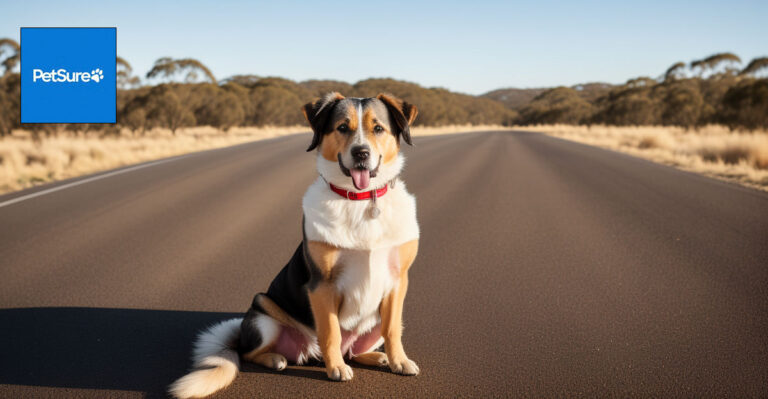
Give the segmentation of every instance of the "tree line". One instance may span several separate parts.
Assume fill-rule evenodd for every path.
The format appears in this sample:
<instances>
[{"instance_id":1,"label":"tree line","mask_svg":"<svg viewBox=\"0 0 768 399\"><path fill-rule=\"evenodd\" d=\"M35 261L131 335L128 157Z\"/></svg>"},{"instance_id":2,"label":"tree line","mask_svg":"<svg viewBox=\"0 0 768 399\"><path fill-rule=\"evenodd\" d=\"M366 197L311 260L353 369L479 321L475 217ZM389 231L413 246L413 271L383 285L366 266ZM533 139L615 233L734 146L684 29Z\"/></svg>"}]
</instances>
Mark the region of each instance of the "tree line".
<instances>
[{"instance_id":1,"label":"tree line","mask_svg":"<svg viewBox=\"0 0 768 399\"><path fill-rule=\"evenodd\" d=\"M239 75L220 80L202 63L194 59L159 58L143 79L134 74L130 63L121 57L117 58L117 125L49 124L24 124L24 128L39 134L53 134L62 130L97 131L117 135L123 127L140 135L153 128L166 128L175 134L180 128L207 125L226 131L235 126L281 126L305 124L300 110L302 105L330 91L338 91L347 96L369 97L385 91L417 105L420 110L417 124L427 126L458 124L494 124L498 125L566 123L573 124L648 125L674 125L693 127L709 123L722 123L735 128L768 128L768 79L759 77L768 67L768 58L758 58L739 70L740 58L730 53L721 53L689 64L677 63L656 79L644 77L629 80L624 85L592 84L546 89L503 89L479 96L457 93L441 88L426 88L414 83L388 79L366 79L353 84L328 80L313 80L298 82L283 78ZM0 65L3 69L0 79L0 137L20 127L20 75L13 71L19 60L19 45L11 39L0 39Z\"/></svg>"},{"instance_id":2,"label":"tree line","mask_svg":"<svg viewBox=\"0 0 768 399\"><path fill-rule=\"evenodd\" d=\"M24 128L40 134L53 134L62 130L82 131L87 130L116 134L124 127L138 135L156 127L169 129L174 133L185 127L209 125L226 131L235 126L281 126L306 124L300 107L330 91L338 91L347 96L372 97L384 91L419 105L420 112L418 124L432 126L452 124L512 124L517 113L497 101L453 92L440 88L425 88L413 83L389 79L367 79L353 84L328 80L313 80L298 82L282 78L251 75L240 75L218 80L206 66L194 59L175 59L166 57L158 59L143 80L135 74L128 60L117 57L117 125L51 124L24 124ZM0 135L9 134L12 129L20 128L20 75L12 71L18 61L18 45L10 39L1 39L0 44L0 59L4 68L0 84Z\"/></svg>"},{"instance_id":3,"label":"tree line","mask_svg":"<svg viewBox=\"0 0 768 399\"><path fill-rule=\"evenodd\" d=\"M741 59L733 53L719 53L687 64L680 62L673 64L659 78L641 77L628 80L624 85L602 87L602 93L591 92L586 96L579 87L559 87L544 91L519 109L520 114L515 121L520 124L547 124L562 123L566 124L645 125L669 125L693 128L709 124L724 124L733 129L751 130L768 128L768 80L765 73L768 69L768 57L756 58L740 69Z\"/></svg>"}]
</instances>

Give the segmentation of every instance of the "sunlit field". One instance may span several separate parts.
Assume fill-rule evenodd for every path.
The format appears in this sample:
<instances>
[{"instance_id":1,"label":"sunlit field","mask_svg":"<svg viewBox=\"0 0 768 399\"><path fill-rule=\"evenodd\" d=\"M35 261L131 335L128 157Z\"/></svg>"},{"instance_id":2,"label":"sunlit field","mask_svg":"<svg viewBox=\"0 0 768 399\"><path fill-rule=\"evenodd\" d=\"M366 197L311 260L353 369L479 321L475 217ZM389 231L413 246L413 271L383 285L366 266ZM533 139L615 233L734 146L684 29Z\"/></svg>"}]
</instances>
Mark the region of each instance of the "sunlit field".
<instances>
[{"instance_id":1,"label":"sunlit field","mask_svg":"<svg viewBox=\"0 0 768 399\"><path fill-rule=\"evenodd\" d=\"M28 132L16 130L13 135L0 138L0 193L18 190L46 182L69 178L118 167L192 152L229 146L256 140L275 137L307 131L305 127L297 127L233 128L225 133L217 129L206 127L199 127L180 129L174 136L168 129L153 129L142 136L123 131L119 136L77 135L66 132L56 135L33 140Z\"/></svg>"},{"instance_id":2,"label":"sunlit field","mask_svg":"<svg viewBox=\"0 0 768 399\"><path fill-rule=\"evenodd\" d=\"M768 132L759 130L752 132L736 132L722 126L710 125L697 130L678 127L644 126L636 127L548 125L528 126L520 129L540 132L565 139L622 152L686 170L725 180L736 182L763 190L768 190Z\"/></svg>"},{"instance_id":3,"label":"sunlit field","mask_svg":"<svg viewBox=\"0 0 768 399\"><path fill-rule=\"evenodd\" d=\"M42 136L34 140L29 132L17 130L12 135L0 138L0 193L11 192L47 182L70 178L142 162L199 151L218 148L275 137L308 132L308 128L298 125L291 127L235 127L226 132L212 127L193 127L180 129L174 136L168 129L154 128L143 135L133 134L125 128L120 135L102 136L98 133L86 134L75 134L65 131L58 135ZM674 127L645 126L635 127L553 125L521 126L514 129L538 132L569 140L622 152L682 169L768 191L768 131L736 132L722 126L710 125L697 130ZM513 128L496 125L451 125L436 127L413 127L413 136L423 136L496 130L509 130Z\"/></svg>"}]
</instances>

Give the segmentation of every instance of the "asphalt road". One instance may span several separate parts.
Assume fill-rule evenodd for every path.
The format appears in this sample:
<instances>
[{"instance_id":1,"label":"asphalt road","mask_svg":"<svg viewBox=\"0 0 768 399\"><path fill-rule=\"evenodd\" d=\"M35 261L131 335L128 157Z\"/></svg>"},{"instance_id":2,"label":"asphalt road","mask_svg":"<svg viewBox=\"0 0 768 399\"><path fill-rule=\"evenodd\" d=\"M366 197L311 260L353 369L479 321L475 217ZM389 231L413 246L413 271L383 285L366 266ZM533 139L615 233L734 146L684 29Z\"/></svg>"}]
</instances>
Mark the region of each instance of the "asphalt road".
<instances>
[{"instance_id":1,"label":"asphalt road","mask_svg":"<svg viewBox=\"0 0 768 399\"><path fill-rule=\"evenodd\" d=\"M404 342L407 353L421 366L422 375L404 378L383 370L356 367L352 383L329 383L321 366L292 367L280 374L247 364L232 386L216 397L551 397L566 396L765 397L768 393L768 195L623 155L528 132L494 132L416 138L416 147L406 149L408 159L404 179L417 198L422 238L406 301ZM0 397L161 397L167 385L187 371L192 340L198 329L246 310L255 292L262 291L289 258L301 238L301 195L315 176L313 154L304 153L310 135L299 135L199 153L92 181L0 207ZM68 183L72 180L0 197L1 202Z\"/></svg>"}]
</instances>

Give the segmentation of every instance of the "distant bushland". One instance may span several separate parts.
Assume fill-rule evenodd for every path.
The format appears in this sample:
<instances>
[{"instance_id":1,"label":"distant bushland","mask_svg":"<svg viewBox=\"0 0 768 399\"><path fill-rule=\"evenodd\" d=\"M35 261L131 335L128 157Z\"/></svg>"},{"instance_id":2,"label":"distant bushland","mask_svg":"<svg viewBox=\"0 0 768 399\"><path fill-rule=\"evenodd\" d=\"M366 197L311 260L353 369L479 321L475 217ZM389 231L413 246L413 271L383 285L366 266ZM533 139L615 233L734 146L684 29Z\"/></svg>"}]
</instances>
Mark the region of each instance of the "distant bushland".
<instances>
[{"instance_id":1,"label":"distant bushland","mask_svg":"<svg viewBox=\"0 0 768 399\"><path fill-rule=\"evenodd\" d=\"M338 91L346 96L367 97L386 92L418 105L420 111L416 124L423 126L468 125L598 124L624 126L662 125L692 128L710 124L724 124L732 129L751 130L768 128L768 57L755 58L742 69L740 58L732 53L720 53L686 64L678 61L657 78L643 77L631 79L624 84L589 83L568 87L528 89L500 89L478 96L456 93L443 88L427 88L415 83L385 78L366 79L353 84L330 80L312 80L297 82L285 78L239 75L220 80L200 61L190 58L176 59L165 57L158 59L144 79L134 75L128 60L118 57L118 96L117 125L45 124L23 126L37 135L51 135L62 130L100 132L104 134L118 134L124 128L140 135L153 128L169 129L173 133L184 127L210 126L226 131L235 127L292 126L305 123L300 110L302 105L330 91ZM0 136L7 135L14 129L21 128L19 117L20 77L13 71L18 61L19 47L12 39L0 39Z\"/></svg>"},{"instance_id":2,"label":"distant bushland","mask_svg":"<svg viewBox=\"0 0 768 399\"><path fill-rule=\"evenodd\" d=\"M553 88L540 92L524 105L516 104L520 116L514 122L523 125L546 124L559 124L631 126L642 126L657 125L693 128L714 124L723 124L732 129L745 130L768 129L768 58L755 58L743 70L737 67L742 61L733 53L720 53L687 64L679 62L669 67L665 73L657 78L646 77L632 78L622 85L592 85L588 95L583 90L583 86ZM497 90L486 95L497 98L512 95L519 95L519 88L512 91Z\"/></svg>"}]
</instances>

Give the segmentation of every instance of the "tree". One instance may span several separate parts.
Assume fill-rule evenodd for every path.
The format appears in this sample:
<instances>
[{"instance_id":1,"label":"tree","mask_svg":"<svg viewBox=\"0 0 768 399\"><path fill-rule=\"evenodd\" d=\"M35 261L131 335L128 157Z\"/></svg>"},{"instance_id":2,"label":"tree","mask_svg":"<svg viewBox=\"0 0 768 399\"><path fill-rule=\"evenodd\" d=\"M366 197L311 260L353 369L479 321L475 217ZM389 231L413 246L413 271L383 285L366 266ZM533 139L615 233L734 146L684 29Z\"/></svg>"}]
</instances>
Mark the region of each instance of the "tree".
<instances>
[{"instance_id":1,"label":"tree","mask_svg":"<svg viewBox=\"0 0 768 399\"><path fill-rule=\"evenodd\" d=\"M646 77L631 79L624 85L613 89L605 96L598 99L596 103L599 110L593 118L593 122L614 125L650 125L658 123L657 86L656 81Z\"/></svg>"},{"instance_id":2,"label":"tree","mask_svg":"<svg viewBox=\"0 0 768 399\"><path fill-rule=\"evenodd\" d=\"M118 87L121 89L126 89L132 86L136 86L140 83L140 79L136 76L132 76L132 67L126 60L119 56L117 56L116 61L116 75Z\"/></svg>"},{"instance_id":3,"label":"tree","mask_svg":"<svg viewBox=\"0 0 768 399\"><path fill-rule=\"evenodd\" d=\"M664 80L667 81L677 79L679 78L681 74L683 69L685 68L686 64L682 62L677 62L671 66L667 69L664 75Z\"/></svg>"},{"instance_id":4,"label":"tree","mask_svg":"<svg viewBox=\"0 0 768 399\"><path fill-rule=\"evenodd\" d=\"M663 102L664 110L661 116L663 124L682 126L688 128L696 126L699 122L704 102L703 98L695 81L687 80L675 82L667 87Z\"/></svg>"},{"instance_id":5,"label":"tree","mask_svg":"<svg viewBox=\"0 0 768 399\"><path fill-rule=\"evenodd\" d=\"M305 123L300 112L301 107L306 101L301 99L294 93L287 89L277 86L261 86L255 88L250 91L250 98L251 108L248 113L249 123L257 126L274 125L295 125Z\"/></svg>"},{"instance_id":6,"label":"tree","mask_svg":"<svg viewBox=\"0 0 768 399\"><path fill-rule=\"evenodd\" d=\"M153 87L150 91L147 100L147 117L153 124L170 129L175 136L177 128L194 125L196 121L193 112L180 100L180 96L175 92L186 89L178 85L165 84Z\"/></svg>"},{"instance_id":7,"label":"tree","mask_svg":"<svg viewBox=\"0 0 768 399\"><path fill-rule=\"evenodd\" d=\"M19 63L20 57L20 47L18 43L12 39L8 38L0 38L0 57L5 57L1 63L4 69L2 77L12 73L14 67ZM6 52L8 54L6 57Z\"/></svg>"},{"instance_id":8,"label":"tree","mask_svg":"<svg viewBox=\"0 0 768 399\"><path fill-rule=\"evenodd\" d=\"M352 85L345 82L329 80L307 80L299 83L299 85L309 91L312 97L321 97L325 94L330 92L351 93L353 89Z\"/></svg>"},{"instance_id":9,"label":"tree","mask_svg":"<svg viewBox=\"0 0 768 399\"><path fill-rule=\"evenodd\" d=\"M740 72L740 75L755 75L761 70L768 68L768 57L758 57L751 60L749 64Z\"/></svg>"},{"instance_id":10,"label":"tree","mask_svg":"<svg viewBox=\"0 0 768 399\"><path fill-rule=\"evenodd\" d=\"M10 74L0 78L0 137L11 134L12 129L20 126L20 84L21 80L19 74Z\"/></svg>"},{"instance_id":11,"label":"tree","mask_svg":"<svg viewBox=\"0 0 768 399\"><path fill-rule=\"evenodd\" d=\"M709 71L714 72L720 64L727 62L736 64L741 63L741 59L735 54L728 52L715 54L703 59L690 62L691 69L695 69L698 68L700 72L700 76ZM726 66L726 72L737 70Z\"/></svg>"},{"instance_id":12,"label":"tree","mask_svg":"<svg viewBox=\"0 0 768 399\"><path fill-rule=\"evenodd\" d=\"M234 126L241 124L245 118L245 113L244 104L237 95L231 91L209 83L201 83L192 86L192 90L189 96L190 99L188 104L192 107L197 125L207 125L219 128L225 131Z\"/></svg>"},{"instance_id":13,"label":"tree","mask_svg":"<svg viewBox=\"0 0 768 399\"><path fill-rule=\"evenodd\" d=\"M126 110L122 115L120 120L120 124L130 129L132 133L136 133L137 131L143 136L148 126L147 113L145 109L136 107Z\"/></svg>"},{"instance_id":14,"label":"tree","mask_svg":"<svg viewBox=\"0 0 768 399\"><path fill-rule=\"evenodd\" d=\"M255 75L235 75L230 77L223 80L222 83L226 84L231 83L235 83L241 86L250 88L254 86L262 77Z\"/></svg>"},{"instance_id":15,"label":"tree","mask_svg":"<svg viewBox=\"0 0 768 399\"><path fill-rule=\"evenodd\" d=\"M768 128L768 79L761 79L753 80L749 79L741 82L727 91L723 99L723 109L721 122L726 124L733 129L734 128L743 127L750 130L761 128L765 129Z\"/></svg>"},{"instance_id":16,"label":"tree","mask_svg":"<svg viewBox=\"0 0 768 399\"><path fill-rule=\"evenodd\" d=\"M591 118L593 111L593 106L588 102L580 97L575 90L567 87L559 87L547 91L538 96L527 106L520 111L520 122L524 124L554 124L558 123L571 124L576 124L587 123Z\"/></svg>"},{"instance_id":17,"label":"tree","mask_svg":"<svg viewBox=\"0 0 768 399\"><path fill-rule=\"evenodd\" d=\"M653 87L657 82L653 79L649 77L645 76L635 78L631 79L626 82L625 86L629 88L646 88Z\"/></svg>"},{"instance_id":18,"label":"tree","mask_svg":"<svg viewBox=\"0 0 768 399\"><path fill-rule=\"evenodd\" d=\"M147 117L147 113L149 100L149 89L141 89L137 90L124 90L118 91L118 110L117 120L119 125L129 128L133 134L138 131L142 136L151 124Z\"/></svg>"},{"instance_id":19,"label":"tree","mask_svg":"<svg viewBox=\"0 0 768 399\"><path fill-rule=\"evenodd\" d=\"M146 77L150 79L156 77L171 79L174 75L186 72L185 82L189 83L197 80L201 74L211 83L216 84L217 80L209 69L199 61L191 58L179 59L173 59L169 57L164 57L157 60L151 70L147 73Z\"/></svg>"}]
</instances>

